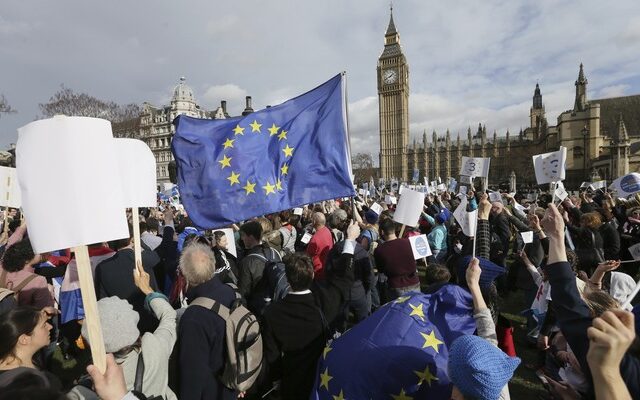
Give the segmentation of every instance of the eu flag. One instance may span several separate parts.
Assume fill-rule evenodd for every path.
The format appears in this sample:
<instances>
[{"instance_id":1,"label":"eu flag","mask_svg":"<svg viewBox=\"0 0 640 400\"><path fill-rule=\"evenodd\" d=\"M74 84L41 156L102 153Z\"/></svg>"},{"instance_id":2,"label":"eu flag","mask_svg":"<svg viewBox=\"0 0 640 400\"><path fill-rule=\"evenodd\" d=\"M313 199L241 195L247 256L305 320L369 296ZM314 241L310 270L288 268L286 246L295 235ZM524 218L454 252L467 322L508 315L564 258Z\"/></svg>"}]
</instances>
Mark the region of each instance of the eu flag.
<instances>
[{"instance_id":1,"label":"eu flag","mask_svg":"<svg viewBox=\"0 0 640 400\"><path fill-rule=\"evenodd\" d=\"M172 142L172 149L176 163L181 199L191 219L201 228L215 228L254 217L324 200L354 195L350 168L343 75L339 74L327 82L308 92L282 104L240 117L216 120L209 120L180 116L175 120L176 132Z\"/></svg>"},{"instance_id":2,"label":"eu flag","mask_svg":"<svg viewBox=\"0 0 640 400\"><path fill-rule=\"evenodd\" d=\"M472 299L468 292L456 285L445 285L433 294L410 293L387 304L328 345L319 361L316 383L311 398L315 400L374 399L416 400L421 399L450 399L451 385L447 375L448 347L457 337L475 332L475 322L472 315Z\"/></svg>"}]
</instances>

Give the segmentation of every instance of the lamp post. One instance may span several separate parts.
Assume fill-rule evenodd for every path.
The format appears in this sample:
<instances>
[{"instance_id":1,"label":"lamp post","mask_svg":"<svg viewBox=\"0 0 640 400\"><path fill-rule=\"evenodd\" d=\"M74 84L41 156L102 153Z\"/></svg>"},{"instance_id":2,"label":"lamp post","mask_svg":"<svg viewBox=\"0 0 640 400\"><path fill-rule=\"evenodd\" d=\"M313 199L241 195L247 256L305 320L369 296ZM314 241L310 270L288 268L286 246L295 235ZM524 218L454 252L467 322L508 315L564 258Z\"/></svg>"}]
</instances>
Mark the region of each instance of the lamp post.
<instances>
[{"instance_id":1,"label":"lamp post","mask_svg":"<svg viewBox=\"0 0 640 400\"><path fill-rule=\"evenodd\" d=\"M586 124L581 131L581 132L583 136L583 144L584 142L583 151L583 177L588 180L587 171L587 163L586 159L587 155L587 140L589 133L589 131Z\"/></svg>"}]
</instances>

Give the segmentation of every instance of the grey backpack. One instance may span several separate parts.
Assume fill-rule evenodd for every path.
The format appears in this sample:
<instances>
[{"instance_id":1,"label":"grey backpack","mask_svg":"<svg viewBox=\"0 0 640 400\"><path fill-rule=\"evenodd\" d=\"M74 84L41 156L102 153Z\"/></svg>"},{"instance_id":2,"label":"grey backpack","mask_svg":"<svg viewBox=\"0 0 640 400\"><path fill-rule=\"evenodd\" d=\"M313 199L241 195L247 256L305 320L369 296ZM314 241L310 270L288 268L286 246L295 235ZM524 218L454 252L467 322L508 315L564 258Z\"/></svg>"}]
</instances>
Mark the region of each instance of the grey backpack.
<instances>
[{"instance_id":1,"label":"grey backpack","mask_svg":"<svg viewBox=\"0 0 640 400\"><path fill-rule=\"evenodd\" d=\"M236 292L237 297L230 308L208 298L200 297L191 302L189 306L197 305L215 311L226 323L226 335L225 335L227 358L222 376L220 378L222 383L229 388L240 391L245 391L252 387L261 372L263 356L263 347L259 323L255 316L243 305L240 295Z\"/></svg>"}]
</instances>

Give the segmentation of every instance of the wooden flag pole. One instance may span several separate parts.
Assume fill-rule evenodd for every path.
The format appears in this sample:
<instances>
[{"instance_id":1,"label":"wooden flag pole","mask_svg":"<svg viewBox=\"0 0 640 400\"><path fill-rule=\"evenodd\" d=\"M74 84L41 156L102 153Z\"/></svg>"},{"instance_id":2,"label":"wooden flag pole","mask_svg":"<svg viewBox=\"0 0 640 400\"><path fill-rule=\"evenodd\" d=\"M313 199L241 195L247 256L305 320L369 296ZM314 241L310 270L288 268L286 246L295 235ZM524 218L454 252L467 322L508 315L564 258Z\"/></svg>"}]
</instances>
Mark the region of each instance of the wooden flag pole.
<instances>
[{"instance_id":1,"label":"wooden flag pole","mask_svg":"<svg viewBox=\"0 0 640 400\"><path fill-rule=\"evenodd\" d=\"M476 256L476 247L477 229L478 217L478 213L476 210L475 224L473 240L472 253L472 258L475 258Z\"/></svg>"},{"instance_id":2,"label":"wooden flag pole","mask_svg":"<svg viewBox=\"0 0 640 400\"><path fill-rule=\"evenodd\" d=\"M405 228L405 224L402 224L399 236L398 238L402 238L404 233Z\"/></svg>"},{"instance_id":3,"label":"wooden flag pole","mask_svg":"<svg viewBox=\"0 0 640 400\"><path fill-rule=\"evenodd\" d=\"M101 326L98 310L92 270L89 257L88 249L86 245L82 245L73 248L75 255L77 266L78 275L85 314L84 324L86 324L88 329L89 339L93 363L103 375L106 370L106 355L103 336Z\"/></svg>"},{"instance_id":4,"label":"wooden flag pole","mask_svg":"<svg viewBox=\"0 0 640 400\"><path fill-rule=\"evenodd\" d=\"M6 199L6 203L4 213L4 221L3 232L5 236L7 236L9 227L8 220L8 211L9 207L10 193L11 177L7 175Z\"/></svg>"},{"instance_id":5,"label":"wooden flag pole","mask_svg":"<svg viewBox=\"0 0 640 400\"><path fill-rule=\"evenodd\" d=\"M140 231L140 227L139 212L138 207L132 207L132 219L133 231L134 247L135 265L142 265L141 253L142 249L141 246Z\"/></svg>"}]
</instances>

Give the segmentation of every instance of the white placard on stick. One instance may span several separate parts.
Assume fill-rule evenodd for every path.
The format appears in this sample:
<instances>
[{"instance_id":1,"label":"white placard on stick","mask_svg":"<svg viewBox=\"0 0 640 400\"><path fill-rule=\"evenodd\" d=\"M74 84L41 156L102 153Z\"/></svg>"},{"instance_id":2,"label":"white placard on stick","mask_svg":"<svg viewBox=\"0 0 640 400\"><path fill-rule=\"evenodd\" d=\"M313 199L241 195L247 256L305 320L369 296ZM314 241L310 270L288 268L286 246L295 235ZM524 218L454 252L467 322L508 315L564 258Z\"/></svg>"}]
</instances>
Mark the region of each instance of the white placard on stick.
<instances>
[{"instance_id":1,"label":"white placard on stick","mask_svg":"<svg viewBox=\"0 0 640 400\"><path fill-rule=\"evenodd\" d=\"M294 208L293 210L293 214L295 215L302 216L303 212L303 208L297 207L299 208Z\"/></svg>"},{"instance_id":2,"label":"white placard on stick","mask_svg":"<svg viewBox=\"0 0 640 400\"><path fill-rule=\"evenodd\" d=\"M119 185L117 189L105 183L114 181L114 171L119 171L110 121L95 118L58 116L49 119L36 121L20 128L16 151L16 159L18 178L22 194L22 206L26 215L30 241L37 254L82 245L102 242L129 237L123 197ZM51 164L51 154L57 154L56 162Z\"/></svg>"},{"instance_id":3,"label":"white placard on stick","mask_svg":"<svg viewBox=\"0 0 640 400\"><path fill-rule=\"evenodd\" d=\"M414 257L415 260L427 257L432 255L432 252L426 236L425 234L417 236L413 236L409 238Z\"/></svg>"},{"instance_id":4,"label":"white placard on stick","mask_svg":"<svg viewBox=\"0 0 640 400\"><path fill-rule=\"evenodd\" d=\"M497 192L490 192L489 195L489 200L492 202L502 202L502 198L501 193Z\"/></svg>"},{"instance_id":5,"label":"white placard on stick","mask_svg":"<svg viewBox=\"0 0 640 400\"><path fill-rule=\"evenodd\" d=\"M371 210L375 212L379 215L381 215L383 210L382 206L380 205L376 202L377 203L372 204L370 208Z\"/></svg>"},{"instance_id":6,"label":"white placard on stick","mask_svg":"<svg viewBox=\"0 0 640 400\"><path fill-rule=\"evenodd\" d=\"M419 192L409 189L405 189L402 196L401 196L394 214L394 221L408 226L415 227L417 224L423 209L424 201L424 193Z\"/></svg>"},{"instance_id":7,"label":"white placard on stick","mask_svg":"<svg viewBox=\"0 0 640 400\"><path fill-rule=\"evenodd\" d=\"M0 206L6 207L19 208L21 207L21 195L16 168L4 167L0 167Z\"/></svg>"},{"instance_id":8,"label":"white placard on stick","mask_svg":"<svg viewBox=\"0 0 640 400\"><path fill-rule=\"evenodd\" d=\"M522 237L523 243L525 244L532 243L533 241L533 232L531 231L527 231L523 232L519 232Z\"/></svg>"},{"instance_id":9,"label":"white placard on stick","mask_svg":"<svg viewBox=\"0 0 640 400\"><path fill-rule=\"evenodd\" d=\"M234 233L233 229L229 228L224 228L226 229L217 229L213 231L222 231L225 235L227 239L227 251L235 257L237 257L237 252Z\"/></svg>"}]
</instances>

